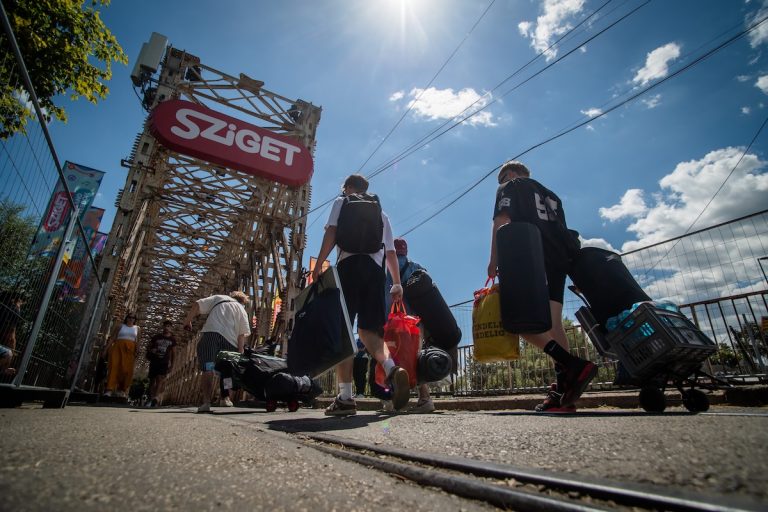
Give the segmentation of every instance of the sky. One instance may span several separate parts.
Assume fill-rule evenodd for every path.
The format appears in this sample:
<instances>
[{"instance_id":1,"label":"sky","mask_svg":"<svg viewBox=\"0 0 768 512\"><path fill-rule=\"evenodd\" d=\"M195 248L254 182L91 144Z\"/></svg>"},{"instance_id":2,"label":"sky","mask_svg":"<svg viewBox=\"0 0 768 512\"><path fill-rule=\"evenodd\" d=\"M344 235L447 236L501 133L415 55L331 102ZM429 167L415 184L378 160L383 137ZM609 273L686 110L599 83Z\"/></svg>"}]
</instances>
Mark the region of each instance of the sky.
<instances>
[{"instance_id":1,"label":"sky","mask_svg":"<svg viewBox=\"0 0 768 512\"><path fill-rule=\"evenodd\" d=\"M768 22L677 76L671 76L701 55L768 14L768 2L705 0L678 1L606 0L385 0L184 1L114 0L101 14L130 59L128 66L115 65L108 98L96 104L64 101L69 122L49 126L59 157L107 172L94 205L106 208L102 230L107 232L115 213L114 200L126 177L119 160L128 156L145 114L128 78L136 56L153 31L167 36L170 44L197 56L207 65L232 75L243 73L264 82L266 89L290 98L300 98L322 107L314 159L313 206L335 196L348 173L368 174L448 121L450 127L466 106L484 109L371 179L370 190L378 194L398 236L408 231L409 256L427 268L449 304L469 299L485 283L497 165L519 154L535 178L561 196L569 226L579 231L585 243L625 251L683 234L693 224L698 229L768 208L768 129L744 152L768 116ZM319 250L328 208L312 214L304 263ZM496 87L598 9L598 13L500 87ZM486 174L488 178L431 220L410 231ZM534 147L564 130L592 121L550 142ZM610 111L614 106L660 81L653 89Z\"/></svg>"}]
</instances>

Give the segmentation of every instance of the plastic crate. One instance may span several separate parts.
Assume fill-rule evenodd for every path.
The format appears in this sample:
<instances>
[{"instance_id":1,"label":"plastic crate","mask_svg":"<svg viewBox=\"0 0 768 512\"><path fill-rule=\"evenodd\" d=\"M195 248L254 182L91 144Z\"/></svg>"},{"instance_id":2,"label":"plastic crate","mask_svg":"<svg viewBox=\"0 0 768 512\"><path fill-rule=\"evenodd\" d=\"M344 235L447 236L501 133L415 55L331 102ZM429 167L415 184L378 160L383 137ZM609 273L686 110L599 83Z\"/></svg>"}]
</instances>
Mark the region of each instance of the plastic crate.
<instances>
[{"instance_id":1,"label":"plastic crate","mask_svg":"<svg viewBox=\"0 0 768 512\"><path fill-rule=\"evenodd\" d=\"M716 344L700 331L690 320L680 313L658 308L647 302L639 306L627 317L619 325L614 331L608 333L607 340L621 362L633 378L639 381L651 380L659 377L683 379L689 376L700 367L701 363L717 350Z\"/></svg>"}]
</instances>

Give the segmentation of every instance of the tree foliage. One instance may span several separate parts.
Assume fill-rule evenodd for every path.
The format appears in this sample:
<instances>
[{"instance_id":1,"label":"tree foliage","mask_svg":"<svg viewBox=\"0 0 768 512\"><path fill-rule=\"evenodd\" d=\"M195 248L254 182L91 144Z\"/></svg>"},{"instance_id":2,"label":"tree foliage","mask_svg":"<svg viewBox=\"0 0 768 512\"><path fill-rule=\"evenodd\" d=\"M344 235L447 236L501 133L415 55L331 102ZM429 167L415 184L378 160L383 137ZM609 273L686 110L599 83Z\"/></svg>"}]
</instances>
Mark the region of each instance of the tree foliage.
<instances>
[{"instance_id":1,"label":"tree foliage","mask_svg":"<svg viewBox=\"0 0 768 512\"><path fill-rule=\"evenodd\" d=\"M82 97L93 103L105 98L109 91L105 84L112 76L111 61L127 64L127 58L113 34L106 27L100 17L99 6L107 6L111 0L10 0L3 3L38 99L47 116L66 122L67 118L65 109L53 101L68 93L72 100ZM28 120L34 116L8 39L3 33L0 37L0 118L2 122L0 138L5 138L24 129Z\"/></svg>"}]
</instances>

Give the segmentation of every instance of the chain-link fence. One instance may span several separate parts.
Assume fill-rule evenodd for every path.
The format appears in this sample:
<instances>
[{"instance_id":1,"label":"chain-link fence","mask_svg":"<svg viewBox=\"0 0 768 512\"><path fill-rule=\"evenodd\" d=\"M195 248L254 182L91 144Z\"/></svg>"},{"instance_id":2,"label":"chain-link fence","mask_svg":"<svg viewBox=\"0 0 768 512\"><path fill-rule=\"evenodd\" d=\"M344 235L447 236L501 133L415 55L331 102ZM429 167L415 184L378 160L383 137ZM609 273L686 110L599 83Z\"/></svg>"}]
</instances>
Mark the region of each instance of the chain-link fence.
<instances>
[{"instance_id":1,"label":"chain-link fence","mask_svg":"<svg viewBox=\"0 0 768 512\"><path fill-rule=\"evenodd\" d=\"M83 228L82 221L93 198L71 187L63 178L68 170L59 163L46 126L45 112L41 111L3 10L0 34L0 81L2 88L0 143L0 286L0 344L4 347L0 377L0 392L4 402L16 403L34 391L50 390L69 391L74 385L90 325L86 313L100 297L100 285L91 251L95 231ZM49 405L63 405L67 395L59 393L54 398L42 397Z\"/></svg>"}]
</instances>

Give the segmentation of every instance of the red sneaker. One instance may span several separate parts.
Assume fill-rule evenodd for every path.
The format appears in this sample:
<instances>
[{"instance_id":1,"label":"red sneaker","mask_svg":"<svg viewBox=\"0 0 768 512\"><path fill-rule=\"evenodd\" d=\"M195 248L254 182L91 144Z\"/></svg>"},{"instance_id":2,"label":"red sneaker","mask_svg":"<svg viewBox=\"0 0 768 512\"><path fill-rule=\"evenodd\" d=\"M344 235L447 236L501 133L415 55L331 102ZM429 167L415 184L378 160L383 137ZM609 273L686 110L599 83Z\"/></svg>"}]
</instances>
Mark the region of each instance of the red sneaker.
<instances>
[{"instance_id":1,"label":"red sneaker","mask_svg":"<svg viewBox=\"0 0 768 512\"><path fill-rule=\"evenodd\" d=\"M535 411L539 412L556 413L571 413L576 412L575 406L565 407L562 406L561 401L563 394L558 392L558 388L556 383L552 383L546 397L542 403L535 406Z\"/></svg>"}]
</instances>

